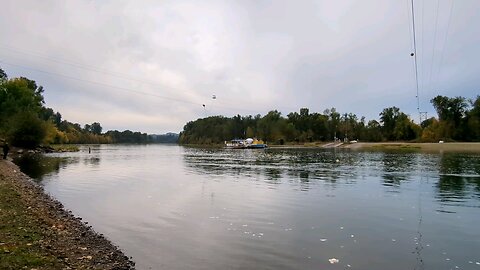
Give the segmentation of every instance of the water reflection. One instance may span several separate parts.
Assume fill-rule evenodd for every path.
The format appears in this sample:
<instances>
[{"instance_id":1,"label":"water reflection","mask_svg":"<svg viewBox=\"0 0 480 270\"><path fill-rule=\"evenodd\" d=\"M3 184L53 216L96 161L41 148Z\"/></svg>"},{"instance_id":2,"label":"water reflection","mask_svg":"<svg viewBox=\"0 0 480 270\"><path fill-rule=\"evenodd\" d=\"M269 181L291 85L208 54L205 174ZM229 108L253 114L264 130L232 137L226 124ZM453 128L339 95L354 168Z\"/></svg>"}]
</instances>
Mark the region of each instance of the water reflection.
<instances>
[{"instance_id":1,"label":"water reflection","mask_svg":"<svg viewBox=\"0 0 480 270\"><path fill-rule=\"evenodd\" d=\"M411 174L414 172L416 164L418 161L416 157L419 154L411 153L405 153L400 155L397 153L390 152L382 153L382 166L383 176L384 182L382 183L386 186L395 187L400 187L401 183L409 180Z\"/></svg>"},{"instance_id":2,"label":"water reflection","mask_svg":"<svg viewBox=\"0 0 480 270\"><path fill-rule=\"evenodd\" d=\"M392 188L392 191L399 192L402 183L409 183L416 175L438 177L438 181L434 183L436 190L436 198L444 205L464 204L468 200L480 200L480 162L474 162L480 160L480 155L476 154L447 153L440 155L424 154L416 152L384 152L358 153L346 151L300 149L290 150L235 150L186 148L183 160L191 172L221 177L226 175L238 177L258 178L270 184L275 185L281 184L287 179L296 179L301 191L309 191L309 186L324 182L334 186L339 181L343 184L352 185L362 178L381 176L383 186ZM41 180L44 175L56 173L70 164L82 163L91 168L101 168L101 146L91 146L92 154L82 153L76 156L62 155L24 155L13 160L23 171L34 179ZM122 156L123 159L131 159L135 156Z\"/></svg>"},{"instance_id":3,"label":"water reflection","mask_svg":"<svg viewBox=\"0 0 480 270\"><path fill-rule=\"evenodd\" d=\"M452 205L461 204L468 200L475 199L480 199L480 161L479 163L480 156L473 154L443 154L440 160L439 167L439 179L436 184L437 192L437 199L446 205ZM472 160L476 160L477 162L472 162Z\"/></svg>"},{"instance_id":4,"label":"water reflection","mask_svg":"<svg viewBox=\"0 0 480 270\"><path fill-rule=\"evenodd\" d=\"M479 155L447 154L441 155L416 152L359 152L344 150L308 149L228 150L157 146L106 145L87 151L46 156L46 159L59 158L53 170L43 170L45 190L57 198L117 244L136 260L138 269L369 269L458 269L471 269L479 259L478 254L480 233L477 228L479 221ZM332 266L328 261L334 257L340 261Z\"/></svg>"},{"instance_id":5,"label":"water reflection","mask_svg":"<svg viewBox=\"0 0 480 270\"><path fill-rule=\"evenodd\" d=\"M221 176L226 175L241 177L262 176L266 182L273 184L279 184L286 179L296 179L302 186L301 191L307 191L310 185L316 185L320 181L334 184L340 180L343 184L355 184L359 179L379 175L384 186L392 188L392 191L399 192L402 183L408 183L417 177L431 176L438 175L439 180L435 184L437 188L437 197L443 202L460 202L471 197L480 198L480 163L476 162L478 155L453 153L440 155L441 156L416 152L395 151L358 153L349 151L298 149L283 150L278 149L260 150L234 150L212 149L207 151L196 148L189 148L183 157L186 166L196 173Z\"/></svg>"},{"instance_id":6,"label":"water reflection","mask_svg":"<svg viewBox=\"0 0 480 270\"><path fill-rule=\"evenodd\" d=\"M346 152L338 153L332 150L314 151L306 149L284 150L277 149L244 151L240 150L227 150L219 149L206 151L196 148L187 149L183 157L187 168L191 168L192 172L201 174L222 176L223 175L252 177L255 176L263 178L266 182L275 183L281 183L283 178L292 179L296 179L298 183L302 184L301 190L308 190L308 186L317 184L320 181L334 183L340 180L350 184L356 181L358 170L351 169L362 162L360 155L351 155Z\"/></svg>"},{"instance_id":7,"label":"water reflection","mask_svg":"<svg viewBox=\"0 0 480 270\"><path fill-rule=\"evenodd\" d=\"M20 168L23 172L31 177L36 180L41 181L44 176L53 173L58 173L61 168L65 168L66 164L78 163L80 159L76 158L58 157L41 155L39 154L29 154L27 155L22 155L17 157L13 160Z\"/></svg>"}]
</instances>

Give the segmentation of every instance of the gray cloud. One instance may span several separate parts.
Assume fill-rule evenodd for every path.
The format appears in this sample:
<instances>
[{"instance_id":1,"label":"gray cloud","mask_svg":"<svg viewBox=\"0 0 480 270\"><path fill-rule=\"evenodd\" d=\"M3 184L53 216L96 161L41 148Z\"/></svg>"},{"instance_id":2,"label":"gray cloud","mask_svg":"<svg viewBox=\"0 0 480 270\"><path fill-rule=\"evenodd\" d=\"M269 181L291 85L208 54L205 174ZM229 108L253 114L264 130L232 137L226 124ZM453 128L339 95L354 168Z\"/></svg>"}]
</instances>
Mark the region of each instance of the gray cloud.
<instances>
[{"instance_id":1,"label":"gray cloud","mask_svg":"<svg viewBox=\"0 0 480 270\"><path fill-rule=\"evenodd\" d=\"M106 129L128 129L155 132L179 131L187 121L213 114L225 115L266 113L269 109L280 109L284 114L305 106L316 112L335 106L340 112L351 112L375 119L383 108L396 105L417 119L414 76L411 56L410 18L407 1L200 1L18 1L3 1L0 13L0 64L11 76L23 75L36 80L45 87L47 105L61 112L68 120L83 123L100 121ZM417 32L421 109L434 113L428 101L436 94L472 97L479 94L478 87L480 80L475 72L480 68L479 37L475 32L480 20L475 11L480 5L476 0L454 1L451 23L447 32L451 1L441 1L438 12L436 0L416 1ZM74 77L78 80L42 72L38 70ZM436 13L439 18L434 41ZM22 66L11 66L4 62Z\"/></svg>"}]
</instances>

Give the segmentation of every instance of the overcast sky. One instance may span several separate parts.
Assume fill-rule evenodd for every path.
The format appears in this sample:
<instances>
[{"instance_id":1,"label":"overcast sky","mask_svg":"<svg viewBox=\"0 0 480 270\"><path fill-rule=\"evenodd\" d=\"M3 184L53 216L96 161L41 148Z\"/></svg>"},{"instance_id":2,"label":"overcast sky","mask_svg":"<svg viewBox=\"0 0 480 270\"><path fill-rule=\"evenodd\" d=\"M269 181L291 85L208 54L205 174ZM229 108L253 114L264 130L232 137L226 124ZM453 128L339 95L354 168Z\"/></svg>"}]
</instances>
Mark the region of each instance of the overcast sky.
<instances>
[{"instance_id":1,"label":"overcast sky","mask_svg":"<svg viewBox=\"0 0 480 270\"><path fill-rule=\"evenodd\" d=\"M44 86L46 105L61 113L66 120L83 124L99 121L105 129L134 130L151 133L180 132L187 121L211 115L262 114L276 108L285 115L302 107L318 112L334 107L341 112L349 112L375 120L383 108L395 106L418 120L412 49L410 0L304 1L182 1L95 1L3 0L0 6L0 65L10 77L25 76ZM415 0L420 109L434 115L429 99L437 95L474 97L480 93L480 36L478 32L480 25L479 0L440 0Z\"/></svg>"}]
</instances>

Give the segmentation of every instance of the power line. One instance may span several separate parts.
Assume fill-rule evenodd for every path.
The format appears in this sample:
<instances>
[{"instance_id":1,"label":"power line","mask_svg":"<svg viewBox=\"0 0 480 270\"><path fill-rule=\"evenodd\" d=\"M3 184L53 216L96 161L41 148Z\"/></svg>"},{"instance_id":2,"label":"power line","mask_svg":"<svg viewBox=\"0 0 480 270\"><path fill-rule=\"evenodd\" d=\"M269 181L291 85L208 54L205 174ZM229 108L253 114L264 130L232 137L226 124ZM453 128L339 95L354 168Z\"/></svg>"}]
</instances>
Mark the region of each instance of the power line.
<instances>
[{"instance_id":1,"label":"power line","mask_svg":"<svg viewBox=\"0 0 480 270\"><path fill-rule=\"evenodd\" d=\"M415 69L415 74L416 90L417 106L417 110L419 114L419 118L420 117L420 113L419 94L418 73L417 60L416 40L415 18L414 5L414 0L411 0L412 21L413 33L413 47L414 51L413 53Z\"/></svg>"},{"instance_id":2,"label":"power line","mask_svg":"<svg viewBox=\"0 0 480 270\"><path fill-rule=\"evenodd\" d=\"M86 65L75 61L62 58L47 56L38 52L22 50L16 48L5 44L0 43L0 47L2 48L20 55L31 56L47 60L47 61L69 66L93 72L98 73L136 82L143 84L147 84L165 89L180 90L171 87L167 87L158 83L150 81L136 77L133 77L128 74L116 72L111 71L103 69L99 69L98 67L91 65ZM207 107L213 107L225 109L230 110L236 110L248 112L252 113L257 114L259 110L241 109L236 109L234 104L238 102L235 100L229 100L224 97L221 99L221 103L226 106L219 105L215 105L214 106L212 102L209 106L205 103L195 103L195 105L201 105L205 104ZM294 111L296 111L306 106L293 107L287 106L282 106L282 108ZM33 70L40 72L47 73L47 71L41 71L37 69L29 68L14 64L10 64L20 67ZM66 75L55 73L51 73L58 76L66 77ZM76 76L76 80L80 80ZM218 100L216 103L219 104ZM92 83L91 81L88 83ZM411 34L410 39L411 41Z\"/></svg>"},{"instance_id":3,"label":"power line","mask_svg":"<svg viewBox=\"0 0 480 270\"><path fill-rule=\"evenodd\" d=\"M424 49L424 43L425 45L424 38L424 31L425 7L425 1L422 1L422 20L421 39L421 44L422 42L421 51L421 90L423 91L425 88L425 78L424 59L424 54L425 56Z\"/></svg>"},{"instance_id":4,"label":"power line","mask_svg":"<svg viewBox=\"0 0 480 270\"><path fill-rule=\"evenodd\" d=\"M159 98L172 101L177 102L195 105L201 106L205 109L204 103L198 103L190 101L183 99L169 97L141 91L135 90L128 88L120 87L95 81L87 80L72 76L62 74L38 69L12 63L7 62L0 59L0 63L25 69L46 74L52 76L62 77L68 79L91 84L97 85L108 88L111 88L127 92L130 92L143 95ZM223 106L215 105L214 107L221 108L226 110L237 111L242 111L253 112L257 113L258 111L249 110L249 109L230 107L232 106Z\"/></svg>"},{"instance_id":5,"label":"power line","mask_svg":"<svg viewBox=\"0 0 480 270\"><path fill-rule=\"evenodd\" d=\"M443 44L441 53L439 65L437 74L436 75L436 80L438 80L440 75L441 68L442 68L444 53L445 53L445 49L447 45L447 40L449 33L451 23L451 19L453 11L454 5L454 0L452 0L451 3L449 15L447 23L447 29Z\"/></svg>"},{"instance_id":6,"label":"power line","mask_svg":"<svg viewBox=\"0 0 480 270\"><path fill-rule=\"evenodd\" d=\"M104 83L87 80L72 76L42 70L24 66L7 62L0 59L0 63L21 68L38 72L53 76L57 76L86 83L98 85L109 88L112 88L128 92L150 96L151 96L168 100L185 103L197 105L202 105L202 104L174 98L154 94L145 92L117 86L106 84Z\"/></svg>"},{"instance_id":7,"label":"power line","mask_svg":"<svg viewBox=\"0 0 480 270\"><path fill-rule=\"evenodd\" d=\"M437 0L437 6L435 14L435 19L434 32L432 48L432 54L429 77L429 81L428 88L431 90L430 88L432 84L432 76L434 64L435 56L435 49L438 24L438 14L440 6L440 0Z\"/></svg>"},{"instance_id":8,"label":"power line","mask_svg":"<svg viewBox=\"0 0 480 270\"><path fill-rule=\"evenodd\" d=\"M144 84L147 84L168 89L177 90L170 87L167 87L158 83L151 81L139 78L123 73L115 72L103 69L100 69L94 66L90 65L81 64L77 62L60 58L56 58L47 56L34 52L28 52L16 49L16 48L0 44L1 49L2 48L21 55L32 56L44 59L53 62L60 64L66 65L85 70L111 76Z\"/></svg>"},{"instance_id":9,"label":"power line","mask_svg":"<svg viewBox=\"0 0 480 270\"><path fill-rule=\"evenodd\" d=\"M28 52L16 49L16 48L2 44L0 42L0 47L8 50L18 54L37 57L53 62L60 64L71 66L77 68L86 70L111 76L144 84L148 84L156 87L160 87L163 89L167 89L179 91L180 89L170 87L166 87L157 83L134 77L127 74L109 71L103 69L99 69L94 66L81 64L80 63L62 58L56 58L50 57L34 52ZM230 110L236 110L249 112L254 113L258 113L258 111L246 109L237 109L231 106L233 103L225 102L224 97L221 102L228 106L215 105L210 107L215 107ZM48 73L47 71L43 71L36 69L28 68L23 66L17 65L19 67L25 68L37 71L39 72ZM51 73L58 76L66 77L66 75L55 73ZM195 105L204 105L199 103ZM180 102L184 101L176 100ZM75 77L78 81L79 79Z\"/></svg>"}]
</instances>

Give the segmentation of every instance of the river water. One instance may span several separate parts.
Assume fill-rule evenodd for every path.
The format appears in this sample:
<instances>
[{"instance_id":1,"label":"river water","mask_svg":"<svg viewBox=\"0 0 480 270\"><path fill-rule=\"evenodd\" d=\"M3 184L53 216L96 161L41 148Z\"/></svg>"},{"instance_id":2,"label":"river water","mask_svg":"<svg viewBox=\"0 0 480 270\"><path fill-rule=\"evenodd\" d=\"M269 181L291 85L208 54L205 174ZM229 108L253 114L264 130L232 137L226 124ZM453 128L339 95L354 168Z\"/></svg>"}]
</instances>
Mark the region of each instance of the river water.
<instances>
[{"instance_id":1,"label":"river water","mask_svg":"<svg viewBox=\"0 0 480 270\"><path fill-rule=\"evenodd\" d=\"M104 234L136 261L138 269L366 269L373 270L396 269L480 269L480 154L400 152L367 152L343 150L303 149L234 150L190 148L173 145L95 145L90 154L86 145L77 153L51 154L39 159L18 161L22 169L36 179L54 197L100 232Z\"/></svg>"}]
</instances>

